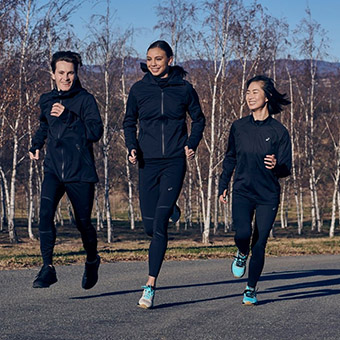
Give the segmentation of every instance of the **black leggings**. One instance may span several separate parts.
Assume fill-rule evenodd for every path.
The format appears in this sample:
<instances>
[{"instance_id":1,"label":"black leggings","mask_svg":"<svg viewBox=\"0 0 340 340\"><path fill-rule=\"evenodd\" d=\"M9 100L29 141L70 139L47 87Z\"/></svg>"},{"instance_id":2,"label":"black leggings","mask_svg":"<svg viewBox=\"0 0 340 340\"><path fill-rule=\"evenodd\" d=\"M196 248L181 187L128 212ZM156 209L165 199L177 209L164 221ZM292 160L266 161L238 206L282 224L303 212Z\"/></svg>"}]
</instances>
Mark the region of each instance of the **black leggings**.
<instances>
[{"instance_id":1,"label":"black leggings","mask_svg":"<svg viewBox=\"0 0 340 340\"><path fill-rule=\"evenodd\" d=\"M91 222L91 217L94 195L94 183L82 182L76 182L64 183L59 181L58 177L51 173L45 173L41 194L40 221L39 228L41 252L44 264L48 265L52 264L53 251L56 238L56 229L54 223L55 212L58 204L65 192L66 192L73 206L77 228L80 232L84 248L87 254L87 261L95 261L97 252L97 238L96 231Z\"/></svg>"},{"instance_id":2,"label":"black leggings","mask_svg":"<svg viewBox=\"0 0 340 340\"><path fill-rule=\"evenodd\" d=\"M252 253L249 263L248 286L255 288L263 269L265 257L265 247L277 213L278 205L277 203L265 205L263 204L258 204L254 201L246 197L235 194L233 196L232 206L233 226L236 232L235 235L235 243L239 250L243 254L248 254L250 249ZM253 232L252 223L254 212L255 214L255 221L254 230Z\"/></svg>"},{"instance_id":3,"label":"black leggings","mask_svg":"<svg viewBox=\"0 0 340 340\"><path fill-rule=\"evenodd\" d=\"M149 275L153 277L157 278L162 264L167 246L168 236L167 231L169 219L172 213L173 209L181 190L186 169L186 162L185 158L174 158L172 159L154 159L141 162L139 166L139 192L140 204L144 226L146 234L152 237L151 243L149 249Z\"/></svg>"}]
</instances>

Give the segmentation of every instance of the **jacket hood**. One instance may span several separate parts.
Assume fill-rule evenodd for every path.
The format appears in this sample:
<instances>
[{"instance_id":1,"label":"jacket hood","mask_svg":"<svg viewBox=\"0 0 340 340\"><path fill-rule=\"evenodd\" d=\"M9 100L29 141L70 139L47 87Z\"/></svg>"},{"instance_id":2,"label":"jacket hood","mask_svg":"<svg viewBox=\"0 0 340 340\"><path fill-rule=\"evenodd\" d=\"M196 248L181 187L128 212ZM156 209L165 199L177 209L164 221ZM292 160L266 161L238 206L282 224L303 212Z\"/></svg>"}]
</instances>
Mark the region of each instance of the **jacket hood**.
<instances>
[{"instance_id":1,"label":"jacket hood","mask_svg":"<svg viewBox=\"0 0 340 340\"><path fill-rule=\"evenodd\" d=\"M176 65L174 66L169 66L169 74L173 73L182 77L183 79L187 74L188 72L184 70L184 68L180 66ZM148 69L146 63L141 62L140 65L141 70L145 73L151 73Z\"/></svg>"},{"instance_id":2,"label":"jacket hood","mask_svg":"<svg viewBox=\"0 0 340 340\"><path fill-rule=\"evenodd\" d=\"M67 91L58 91L56 87L51 91L47 93L46 93L40 98L41 102L39 103L47 102L54 99L63 99L70 98L74 97L77 93L84 91L86 91L81 85L80 81L77 77L69 90Z\"/></svg>"}]
</instances>

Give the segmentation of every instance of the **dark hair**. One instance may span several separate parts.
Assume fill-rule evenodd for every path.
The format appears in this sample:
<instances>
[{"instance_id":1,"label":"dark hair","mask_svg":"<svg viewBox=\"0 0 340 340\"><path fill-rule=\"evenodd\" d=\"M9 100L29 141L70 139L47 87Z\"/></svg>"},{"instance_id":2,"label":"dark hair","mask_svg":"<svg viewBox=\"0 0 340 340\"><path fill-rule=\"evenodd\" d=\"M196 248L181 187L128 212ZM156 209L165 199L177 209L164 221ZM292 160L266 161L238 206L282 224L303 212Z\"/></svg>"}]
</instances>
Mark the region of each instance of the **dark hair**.
<instances>
[{"instance_id":1,"label":"dark hair","mask_svg":"<svg viewBox=\"0 0 340 340\"><path fill-rule=\"evenodd\" d=\"M52 72L55 73L56 67L56 63L59 61L64 61L68 62L73 63L75 72L77 74L78 69L78 65L82 66L82 62L81 57L78 53L70 51L59 51L55 53L54 53L52 57L51 64Z\"/></svg>"},{"instance_id":2,"label":"dark hair","mask_svg":"<svg viewBox=\"0 0 340 340\"><path fill-rule=\"evenodd\" d=\"M267 105L270 116L271 115L279 113L283 110L282 107L283 105L287 105L291 103L289 99L287 98L286 93L282 94L278 92L274 86L274 83L272 79L263 75L259 75L252 78L247 81L247 89L251 83L254 82L260 82L263 84L262 87L268 100Z\"/></svg>"},{"instance_id":3,"label":"dark hair","mask_svg":"<svg viewBox=\"0 0 340 340\"><path fill-rule=\"evenodd\" d=\"M173 52L171 47L170 46L166 41L162 40L158 40L154 42L148 47L147 51L151 50L149 49L157 48L157 47L163 50L166 54L168 58L172 57L173 56Z\"/></svg>"}]
</instances>

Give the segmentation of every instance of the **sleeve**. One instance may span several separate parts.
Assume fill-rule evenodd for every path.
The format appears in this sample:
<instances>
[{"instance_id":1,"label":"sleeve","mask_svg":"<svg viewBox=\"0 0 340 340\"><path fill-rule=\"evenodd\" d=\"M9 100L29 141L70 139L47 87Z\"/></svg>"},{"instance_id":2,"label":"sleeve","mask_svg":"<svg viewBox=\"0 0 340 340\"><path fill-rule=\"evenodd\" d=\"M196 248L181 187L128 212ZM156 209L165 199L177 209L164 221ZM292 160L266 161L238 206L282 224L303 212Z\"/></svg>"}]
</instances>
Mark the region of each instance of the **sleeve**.
<instances>
[{"instance_id":1,"label":"sleeve","mask_svg":"<svg viewBox=\"0 0 340 340\"><path fill-rule=\"evenodd\" d=\"M189 93L188 112L192 120L191 125L191 133L187 141L186 145L191 149L196 150L203 135L203 131L205 127L205 117L201 109L197 93L190 83L188 84L189 88Z\"/></svg>"},{"instance_id":2,"label":"sleeve","mask_svg":"<svg viewBox=\"0 0 340 340\"><path fill-rule=\"evenodd\" d=\"M92 94L87 93L86 97L84 101L84 107L82 113L82 117L81 118L85 126L86 132L86 139L91 142L97 142L102 137L103 131L103 125L98 106L94 97ZM73 122L75 117L79 117L79 113L72 111L67 108L66 107L64 111L59 117L63 122L64 124L69 125Z\"/></svg>"},{"instance_id":3,"label":"sleeve","mask_svg":"<svg viewBox=\"0 0 340 340\"><path fill-rule=\"evenodd\" d=\"M34 154L36 150L40 150L44 146L46 138L47 138L48 130L48 123L45 115L43 111L41 103L41 98L39 102L41 112L39 118L40 124L38 129L34 135L32 139L31 145L33 146L28 150Z\"/></svg>"},{"instance_id":4,"label":"sleeve","mask_svg":"<svg viewBox=\"0 0 340 340\"><path fill-rule=\"evenodd\" d=\"M228 189L229 184L235 167L236 165L236 156L235 135L235 129L234 124L233 124L230 131L227 150L223 161L223 168L222 173L220 177L219 184L219 196L223 194L224 190Z\"/></svg>"},{"instance_id":5,"label":"sleeve","mask_svg":"<svg viewBox=\"0 0 340 340\"><path fill-rule=\"evenodd\" d=\"M291 142L289 134L287 130L285 128L285 131L281 138L279 145L278 152L277 156L276 154L277 161L276 165L272 171L274 172L275 176L279 178L283 178L288 176L291 174L290 169L291 171L292 161L292 155Z\"/></svg>"},{"instance_id":6,"label":"sleeve","mask_svg":"<svg viewBox=\"0 0 340 340\"><path fill-rule=\"evenodd\" d=\"M86 136L88 141L93 142L97 142L102 137L103 131L103 125L98 106L95 99L93 95L88 95L87 97L86 104L84 109L84 113L83 120L85 125L86 131Z\"/></svg>"},{"instance_id":7,"label":"sleeve","mask_svg":"<svg viewBox=\"0 0 340 340\"><path fill-rule=\"evenodd\" d=\"M137 134L138 107L137 101L133 93L133 87L130 91L128 98L127 103L126 111L123 123L123 125L125 140L126 147L127 147L129 152L130 154L132 149L133 149L137 150L138 146L137 138L136 134Z\"/></svg>"}]
</instances>

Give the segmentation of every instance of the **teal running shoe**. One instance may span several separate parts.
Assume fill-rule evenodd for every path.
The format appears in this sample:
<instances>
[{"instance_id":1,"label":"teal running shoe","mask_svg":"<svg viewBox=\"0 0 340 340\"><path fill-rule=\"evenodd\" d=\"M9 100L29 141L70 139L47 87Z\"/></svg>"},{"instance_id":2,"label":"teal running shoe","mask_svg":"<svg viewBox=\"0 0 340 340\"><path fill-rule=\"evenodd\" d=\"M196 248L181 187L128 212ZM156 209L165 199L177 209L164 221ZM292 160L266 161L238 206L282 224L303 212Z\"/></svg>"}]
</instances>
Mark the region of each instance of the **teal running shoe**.
<instances>
[{"instance_id":1,"label":"teal running shoe","mask_svg":"<svg viewBox=\"0 0 340 340\"><path fill-rule=\"evenodd\" d=\"M250 288L252 287L247 286L244 292L243 301L242 303L245 305L253 306L258 304L258 301L256 296L256 292L255 288Z\"/></svg>"},{"instance_id":2,"label":"teal running shoe","mask_svg":"<svg viewBox=\"0 0 340 340\"><path fill-rule=\"evenodd\" d=\"M235 278L240 278L244 276L246 268L247 255L243 255L238 251L232 263L231 268L232 273Z\"/></svg>"},{"instance_id":3,"label":"teal running shoe","mask_svg":"<svg viewBox=\"0 0 340 340\"><path fill-rule=\"evenodd\" d=\"M142 296L139 301L138 306L145 309L149 309L153 307L153 303L155 294L155 290L152 286L148 285L149 286L142 286L142 287L144 290Z\"/></svg>"}]
</instances>

